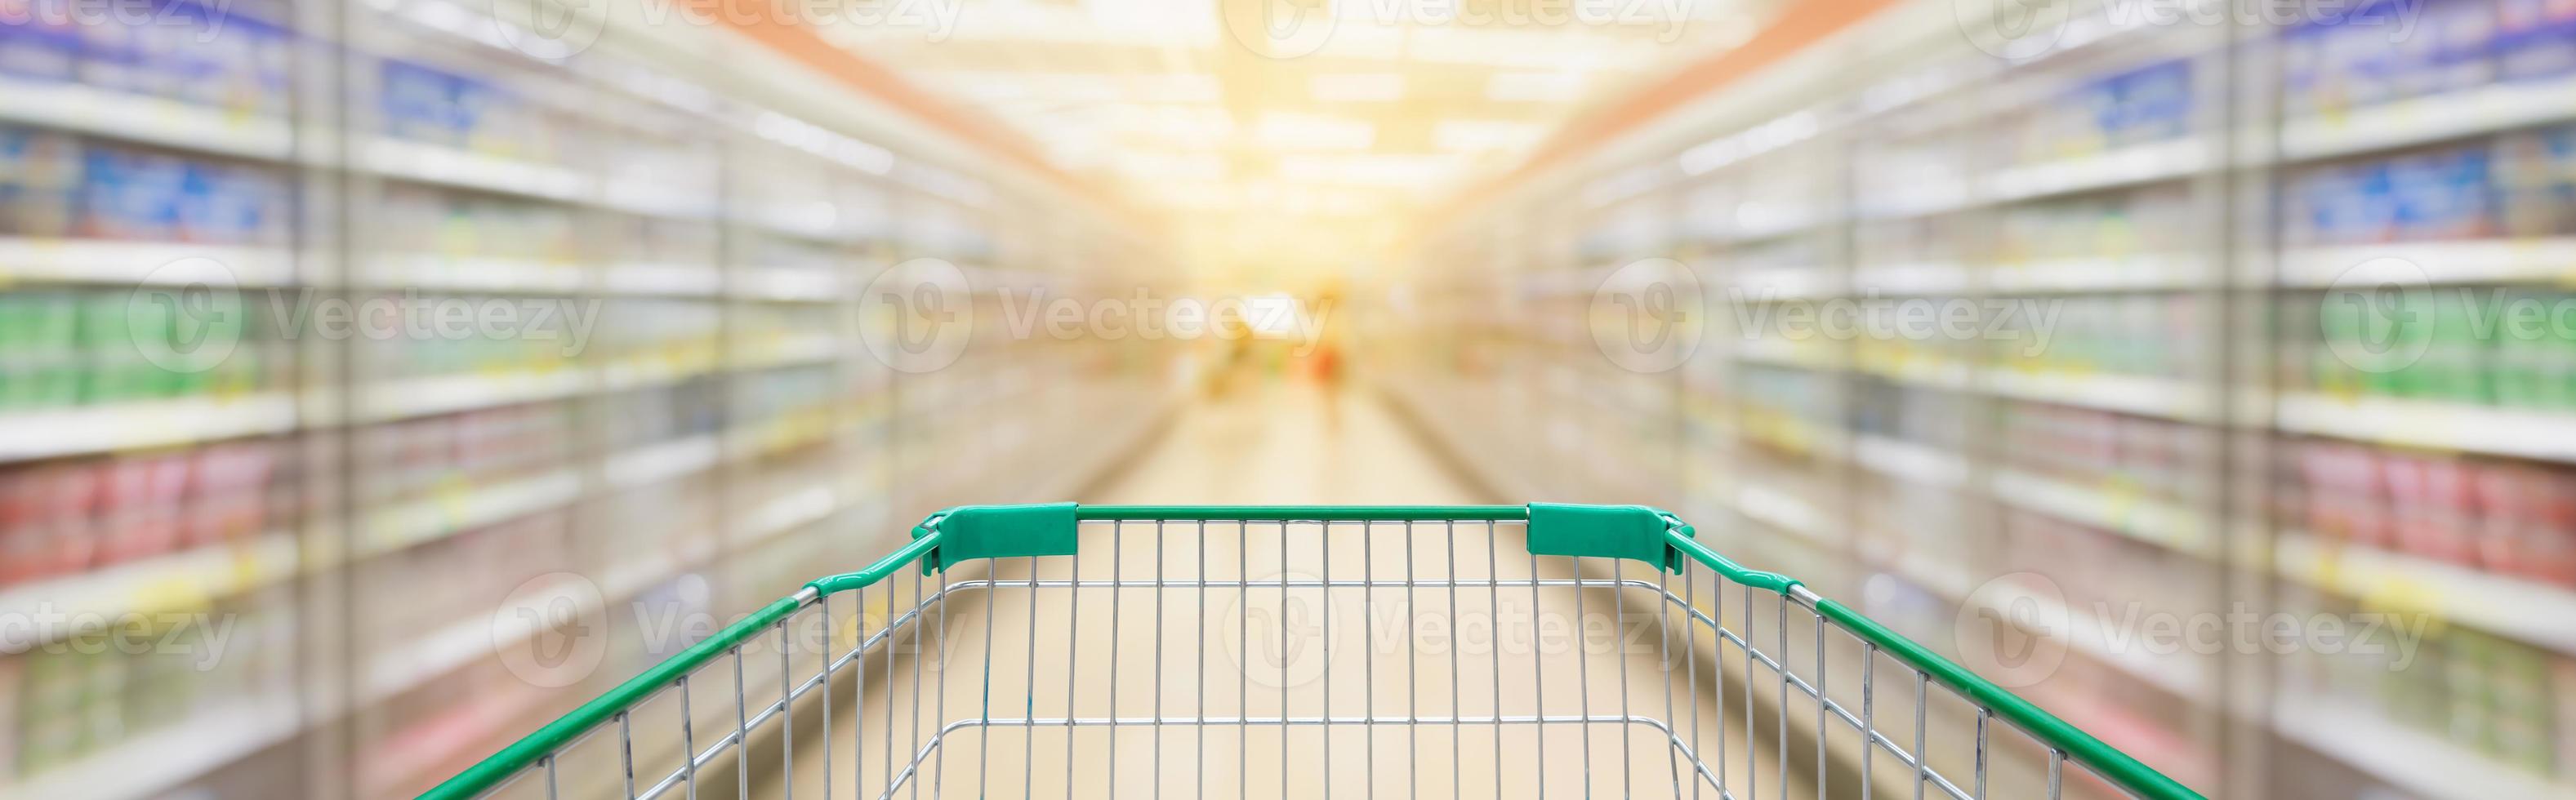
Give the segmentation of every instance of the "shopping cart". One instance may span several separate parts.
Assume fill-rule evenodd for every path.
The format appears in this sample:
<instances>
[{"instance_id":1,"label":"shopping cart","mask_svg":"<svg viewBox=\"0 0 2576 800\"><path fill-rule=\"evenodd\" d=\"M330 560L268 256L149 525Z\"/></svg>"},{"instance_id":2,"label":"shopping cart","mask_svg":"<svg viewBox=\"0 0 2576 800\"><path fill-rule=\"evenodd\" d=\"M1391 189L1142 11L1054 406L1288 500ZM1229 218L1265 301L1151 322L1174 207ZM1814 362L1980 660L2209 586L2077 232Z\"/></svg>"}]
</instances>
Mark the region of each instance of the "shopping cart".
<instances>
[{"instance_id":1,"label":"shopping cart","mask_svg":"<svg viewBox=\"0 0 2576 800\"><path fill-rule=\"evenodd\" d=\"M1201 797L1660 795L1678 797L2199 797L2189 789L1928 649L1782 575L1743 568L1696 542L1692 528L1669 513L1639 506L1309 507L1083 506L1060 504L952 508L923 520L907 546L861 571L821 578L703 639L430 790L424 797Z\"/></svg>"}]
</instances>

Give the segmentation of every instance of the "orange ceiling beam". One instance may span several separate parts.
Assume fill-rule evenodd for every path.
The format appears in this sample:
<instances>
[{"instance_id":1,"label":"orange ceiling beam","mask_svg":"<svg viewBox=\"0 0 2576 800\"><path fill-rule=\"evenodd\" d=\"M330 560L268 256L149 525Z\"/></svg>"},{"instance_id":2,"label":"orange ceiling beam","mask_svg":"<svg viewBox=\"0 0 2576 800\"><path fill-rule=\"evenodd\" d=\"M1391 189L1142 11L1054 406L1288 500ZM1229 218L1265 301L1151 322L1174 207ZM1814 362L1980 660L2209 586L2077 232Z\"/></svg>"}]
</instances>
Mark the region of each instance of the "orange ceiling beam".
<instances>
[{"instance_id":1,"label":"orange ceiling beam","mask_svg":"<svg viewBox=\"0 0 2576 800\"><path fill-rule=\"evenodd\" d=\"M768 0L693 0L723 4L724 12L712 15L769 48L982 149L1042 174L1080 195L1105 204L1112 215L1133 221L1132 211L1091 184L1053 167L1033 144L997 122L926 93L889 68L827 42L795 14L780 12L793 6Z\"/></svg>"}]
</instances>

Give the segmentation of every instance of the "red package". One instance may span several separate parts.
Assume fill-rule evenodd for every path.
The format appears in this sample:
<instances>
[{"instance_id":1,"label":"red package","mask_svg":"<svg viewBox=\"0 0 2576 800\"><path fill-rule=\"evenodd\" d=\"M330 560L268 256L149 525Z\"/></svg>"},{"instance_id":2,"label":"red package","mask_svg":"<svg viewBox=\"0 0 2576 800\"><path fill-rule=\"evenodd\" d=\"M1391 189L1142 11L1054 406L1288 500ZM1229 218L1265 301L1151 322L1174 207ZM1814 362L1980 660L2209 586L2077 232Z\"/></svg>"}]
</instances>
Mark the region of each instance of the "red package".
<instances>
[{"instance_id":1,"label":"red package","mask_svg":"<svg viewBox=\"0 0 2576 800\"><path fill-rule=\"evenodd\" d=\"M2477 537L2473 528L2475 504L2470 477L2457 461L2445 458L2423 458L2391 455L2385 461L2397 523L2395 538L2399 549L2422 556L2471 566L2477 565Z\"/></svg>"},{"instance_id":2,"label":"red package","mask_svg":"<svg viewBox=\"0 0 2576 800\"><path fill-rule=\"evenodd\" d=\"M20 470L0 474L0 585L29 581L44 575L50 564L42 555L46 542L45 529L47 505L40 485L45 482L37 470Z\"/></svg>"},{"instance_id":3,"label":"red package","mask_svg":"<svg viewBox=\"0 0 2576 800\"><path fill-rule=\"evenodd\" d=\"M47 507L41 528L50 545L44 548L52 553L50 571L58 573L78 572L91 567L97 550L98 528L92 517L102 504L104 489L100 467L92 463L44 470L46 477L36 489Z\"/></svg>"}]
</instances>

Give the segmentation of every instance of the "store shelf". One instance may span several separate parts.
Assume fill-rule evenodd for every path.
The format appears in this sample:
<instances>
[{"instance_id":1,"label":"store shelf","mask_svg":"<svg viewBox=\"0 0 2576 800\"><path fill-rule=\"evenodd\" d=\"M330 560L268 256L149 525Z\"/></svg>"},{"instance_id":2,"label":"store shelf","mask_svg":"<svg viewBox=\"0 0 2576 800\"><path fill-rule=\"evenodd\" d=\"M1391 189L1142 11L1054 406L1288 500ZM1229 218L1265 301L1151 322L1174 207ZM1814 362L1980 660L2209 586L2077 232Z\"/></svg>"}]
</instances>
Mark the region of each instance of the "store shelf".
<instances>
[{"instance_id":1,"label":"store shelf","mask_svg":"<svg viewBox=\"0 0 2576 800\"><path fill-rule=\"evenodd\" d=\"M541 372L444 375L396 379L362 388L358 416L362 421L378 422L569 397L582 391L587 376L583 370L559 369Z\"/></svg>"},{"instance_id":2,"label":"store shelf","mask_svg":"<svg viewBox=\"0 0 2576 800\"><path fill-rule=\"evenodd\" d=\"M742 527L745 535L753 541L765 540L822 520L843 507L845 503L832 486L820 481L802 488L776 496L750 510L743 519Z\"/></svg>"},{"instance_id":3,"label":"store shelf","mask_svg":"<svg viewBox=\"0 0 2576 800\"><path fill-rule=\"evenodd\" d=\"M1991 478L1990 489L1997 500L2013 506L2102 529L2189 554L2207 556L2215 554L2210 527L2190 509L2135 490L2110 486L2083 486L2015 470L1998 470Z\"/></svg>"},{"instance_id":4,"label":"store shelf","mask_svg":"<svg viewBox=\"0 0 2576 800\"><path fill-rule=\"evenodd\" d=\"M573 293L583 289L589 278L579 264L569 261L424 254L378 256L367 261L361 284L375 289L419 289L470 292Z\"/></svg>"},{"instance_id":5,"label":"store shelf","mask_svg":"<svg viewBox=\"0 0 2576 800\"><path fill-rule=\"evenodd\" d=\"M576 202L592 199L596 181L576 171L554 165L487 155L455 148L385 137L364 144L362 160L366 168L377 174L406 181L565 202Z\"/></svg>"},{"instance_id":6,"label":"store shelf","mask_svg":"<svg viewBox=\"0 0 2576 800\"><path fill-rule=\"evenodd\" d=\"M1964 181L1954 178L1947 181L1925 181L1901 183L1892 186L1864 188L1856 200L1855 215L1863 219L1887 220L1929 216L1956 211L1976 205L1979 199Z\"/></svg>"},{"instance_id":7,"label":"store shelf","mask_svg":"<svg viewBox=\"0 0 2576 800\"><path fill-rule=\"evenodd\" d=\"M209 599L230 596L274 583L296 573L300 557L294 533L272 530L245 542L204 546L85 572L48 578L0 590L0 618L25 620L54 631L53 623L68 623L74 614L109 618L195 607ZM0 640L0 652L20 652L41 642Z\"/></svg>"},{"instance_id":8,"label":"store shelf","mask_svg":"<svg viewBox=\"0 0 2576 800\"><path fill-rule=\"evenodd\" d=\"M2576 118L2576 79L2562 78L2544 81L2495 83L2468 90L2407 99L2350 111L2324 113L2285 121L2280 134L2282 158L2289 160L2314 159L2399 147Z\"/></svg>"},{"instance_id":9,"label":"store shelf","mask_svg":"<svg viewBox=\"0 0 2576 800\"><path fill-rule=\"evenodd\" d=\"M1927 261L1864 266L1857 269L1851 282L1856 295L1872 290L1891 295L1946 295L1963 291L1968 286L1968 271L1964 265L1949 261Z\"/></svg>"},{"instance_id":10,"label":"store shelf","mask_svg":"<svg viewBox=\"0 0 2576 800\"><path fill-rule=\"evenodd\" d=\"M1964 362L1941 357L1910 357L1898 359L1866 359L1858 368L1865 373L1910 386L1935 390L1962 391L1972 388L1977 372Z\"/></svg>"},{"instance_id":11,"label":"store shelf","mask_svg":"<svg viewBox=\"0 0 2576 800\"><path fill-rule=\"evenodd\" d=\"M1987 177L1981 184L1982 198L1996 202L2012 202L2072 193L2113 188L2180 178L2198 172L2209 163L2207 144L2199 138L2184 138L2170 141L2126 147L2096 155L2004 168Z\"/></svg>"},{"instance_id":12,"label":"store shelf","mask_svg":"<svg viewBox=\"0 0 2576 800\"><path fill-rule=\"evenodd\" d=\"M2277 281L2283 286L2304 287L2346 286L2371 287L2386 283L2397 285L2507 283L2560 283L2576 277L2576 237L2465 240L2288 249L2282 256Z\"/></svg>"},{"instance_id":13,"label":"store shelf","mask_svg":"<svg viewBox=\"0 0 2576 800\"><path fill-rule=\"evenodd\" d=\"M2092 610L2066 604L2056 593L2037 591L2010 579L2001 579L1985 583L1970 593L1969 600L1995 612L1998 617L2034 635L2047 636L2088 657L2108 665L2144 683L2185 699L2207 697L2211 685L2206 659L2184 650L2166 656L2144 648L2136 631L2116 628Z\"/></svg>"},{"instance_id":14,"label":"store shelf","mask_svg":"<svg viewBox=\"0 0 2576 800\"><path fill-rule=\"evenodd\" d=\"M103 90L81 85L0 77L0 96L9 100L0 104L0 120L80 132L203 153L266 160L285 160L294 152L290 128L286 120L252 113L233 112L166 99Z\"/></svg>"},{"instance_id":15,"label":"store shelf","mask_svg":"<svg viewBox=\"0 0 2576 800\"><path fill-rule=\"evenodd\" d=\"M1757 522L1813 540L1822 541L1830 535L1826 516L1812 504L1792 493L1759 482L1747 482L1739 485L1734 493L1732 506L1740 514Z\"/></svg>"},{"instance_id":16,"label":"store shelf","mask_svg":"<svg viewBox=\"0 0 2576 800\"><path fill-rule=\"evenodd\" d=\"M1965 457L1958 453L1900 439L1862 433L1853 439L1852 460L1864 468L1880 474L1934 487L1957 488L1967 483L1969 467Z\"/></svg>"},{"instance_id":17,"label":"store shelf","mask_svg":"<svg viewBox=\"0 0 2576 800\"><path fill-rule=\"evenodd\" d=\"M1752 302L1767 302L1785 300L1836 297L1846 294L1849 288L1841 281L1838 273L1822 267L1810 266L1748 270L1737 275L1733 285L1740 287L1745 298Z\"/></svg>"},{"instance_id":18,"label":"store shelf","mask_svg":"<svg viewBox=\"0 0 2576 800\"><path fill-rule=\"evenodd\" d=\"M838 272L795 268L745 268L736 274L734 292L737 296L751 299L806 302L830 302L842 298L843 289Z\"/></svg>"},{"instance_id":19,"label":"store shelf","mask_svg":"<svg viewBox=\"0 0 2576 800\"><path fill-rule=\"evenodd\" d=\"M668 385L714 372L712 357L669 354L661 357L630 357L606 364L598 369L601 387L605 391L613 392ZM710 343L705 352L712 352L713 347Z\"/></svg>"},{"instance_id":20,"label":"store shelf","mask_svg":"<svg viewBox=\"0 0 2576 800\"><path fill-rule=\"evenodd\" d=\"M140 285L177 286L200 283L215 287L264 287L290 284L295 274L292 253L284 248L175 242L149 242L96 239L62 239L0 237L0 285L15 283L53 283L128 288Z\"/></svg>"},{"instance_id":21,"label":"store shelf","mask_svg":"<svg viewBox=\"0 0 2576 800\"><path fill-rule=\"evenodd\" d=\"M716 464L720 454L718 437L712 434L698 434L634 448L610 455L602 464L603 478L611 488L621 490L639 488L700 472Z\"/></svg>"},{"instance_id":22,"label":"store shelf","mask_svg":"<svg viewBox=\"0 0 2576 800\"><path fill-rule=\"evenodd\" d=\"M1738 339L1731 352L1737 359L1755 363L1829 372L1846 368L1850 348L1844 343L1818 337L1806 340L1793 340L1771 337Z\"/></svg>"},{"instance_id":23,"label":"store shelf","mask_svg":"<svg viewBox=\"0 0 2576 800\"><path fill-rule=\"evenodd\" d=\"M2498 798L2567 797L2576 787L2544 780L2522 769L2462 748L2450 740L2403 726L2364 709L2330 699L2284 692L2275 695L2274 728L2283 736L2416 795L2437 800L2494 800Z\"/></svg>"},{"instance_id":24,"label":"store shelf","mask_svg":"<svg viewBox=\"0 0 2576 800\"><path fill-rule=\"evenodd\" d=\"M557 613L568 603L575 609L573 619L599 612L609 597L624 597L629 591L612 595L607 585L584 585L590 579L566 573L556 573L553 582L532 591L523 586L512 592L526 601L523 605L494 608L490 616L472 615L370 656L360 689L361 705L373 705L423 685L437 677L490 657L531 638L542 630L540 620L565 619Z\"/></svg>"},{"instance_id":25,"label":"store shelf","mask_svg":"<svg viewBox=\"0 0 2576 800\"><path fill-rule=\"evenodd\" d=\"M577 471L567 468L481 487L434 490L428 496L387 506L372 513L361 531L360 557L407 548L465 530L490 525L566 505L581 494L581 480Z\"/></svg>"},{"instance_id":26,"label":"store shelf","mask_svg":"<svg viewBox=\"0 0 2576 800\"><path fill-rule=\"evenodd\" d=\"M28 782L8 787L16 798L105 798L158 796L189 780L288 740L300 731L299 706L292 697L238 698L199 712L184 721L125 740L75 762L36 774Z\"/></svg>"},{"instance_id":27,"label":"store shelf","mask_svg":"<svg viewBox=\"0 0 2576 800\"><path fill-rule=\"evenodd\" d=\"M2287 431L2395 445L2576 463L2576 415L2447 403L2379 398L2342 398L2306 393L2281 395L2276 404L2276 425Z\"/></svg>"},{"instance_id":28,"label":"store shelf","mask_svg":"<svg viewBox=\"0 0 2576 800\"><path fill-rule=\"evenodd\" d=\"M741 370L761 370L826 363L838 359L843 353L856 348L845 348L842 340L829 335L801 335L796 337L775 339L739 346L729 355L728 363Z\"/></svg>"},{"instance_id":29,"label":"store shelf","mask_svg":"<svg viewBox=\"0 0 2576 800\"><path fill-rule=\"evenodd\" d=\"M696 297L712 297L718 294L722 286L722 275L714 266L706 265L639 262L626 262L607 266L599 286L606 293L649 296Z\"/></svg>"},{"instance_id":30,"label":"store shelf","mask_svg":"<svg viewBox=\"0 0 2576 800\"><path fill-rule=\"evenodd\" d=\"M1996 265L1986 276L1989 287L1999 293L2040 293L2173 290L2208 286L2216 277L2207 258L2169 254L2054 259Z\"/></svg>"},{"instance_id":31,"label":"store shelf","mask_svg":"<svg viewBox=\"0 0 2576 800\"><path fill-rule=\"evenodd\" d=\"M603 181L600 190L599 205L615 210L639 215L679 219L710 220L718 217L721 207L718 193L709 188L693 188L639 180L610 178Z\"/></svg>"},{"instance_id":32,"label":"store shelf","mask_svg":"<svg viewBox=\"0 0 2576 800\"><path fill-rule=\"evenodd\" d=\"M284 392L264 392L233 397L199 397L44 410L29 410L0 414L0 463L54 457L169 446L291 431L297 420L296 400Z\"/></svg>"},{"instance_id":33,"label":"store shelf","mask_svg":"<svg viewBox=\"0 0 2576 800\"><path fill-rule=\"evenodd\" d=\"M2033 372L2010 368L1987 368L1978 377L1989 392L2011 398L2189 421L2206 421L2210 416L2210 401L2204 387L2175 379L2105 373Z\"/></svg>"},{"instance_id":34,"label":"store shelf","mask_svg":"<svg viewBox=\"0 0 2576 800\"><path fill-rule=\"evenodd\" d=\"M2424 611L2446 620L2576 656L2576 609L2576 590L2359 545L2337 545L2300 532L2283 532L2274 542L2274 568L2284 577L2363 601L2372 607Z\"/></svg>"}]
</instances>

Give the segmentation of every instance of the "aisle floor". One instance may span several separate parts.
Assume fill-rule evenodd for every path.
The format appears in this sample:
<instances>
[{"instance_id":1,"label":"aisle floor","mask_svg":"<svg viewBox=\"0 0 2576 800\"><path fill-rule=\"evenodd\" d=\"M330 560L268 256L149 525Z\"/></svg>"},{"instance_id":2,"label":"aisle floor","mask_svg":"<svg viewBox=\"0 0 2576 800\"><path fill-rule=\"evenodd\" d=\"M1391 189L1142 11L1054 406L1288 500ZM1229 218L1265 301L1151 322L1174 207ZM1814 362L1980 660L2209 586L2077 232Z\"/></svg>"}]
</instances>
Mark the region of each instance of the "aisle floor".
<instances>
[{"instance_id":1,"label":"aisle floor","mask_svg":"<svg viewBox=\"0 0 2576 800\"><path fill-rule=\"evenodd\" d=\"M832 762L834 795L846 796L854 778L871 798L894 777L901 797L1352 797L1715 796L1654 724L1493 723L1519 716L1704 720L1681 735L1713 754L1724 736L1744 750L1743 726L1711 691L1694 712L1683 659L1693 649L1702 686L1714 685L1705 630L1689 649L1680 616L1647 589L1533 587L1530 577L1572 578L1570 560L1530 558L1510 524L1087 524L1080 557L992 562L997 586L954 589L927 610L935 658L872 654L861 710L865 742L851 733L845 712L827 751L800 725L795 796L822 796L822 764ZM1195 404L1086 501L1144 504L1465 504L1489 502L1450 470L1391 409L1371 397L1292 384ZM1780 792L1769 753L1735 760L1733 788ZM899 584L866 599L869 627L881 628L889 605L899 625L917 590ZM1601 621L1599 646L1574 650L1572 629L1516 621L1554 616ZM938 718L953 721L941 747L919 751ZM1033 572L1039 581L1079 578L1086 588L1028 587ZM1266 588L1268 581L1335 582L1335 587ZM917 776L903 775L912 752L929 753ZM1650 582L1661 575L1632 565L1620 576ZM1610 577L1608 563L1586 564L1592 578ZM1809 781L1792 779L1793 793L1814 797ZM1066 726L1067 716L1119 724ZM951 584L980 577L961 567ZM783 793L756 779L755 794Z\"/></svg>"}]
</instances>

